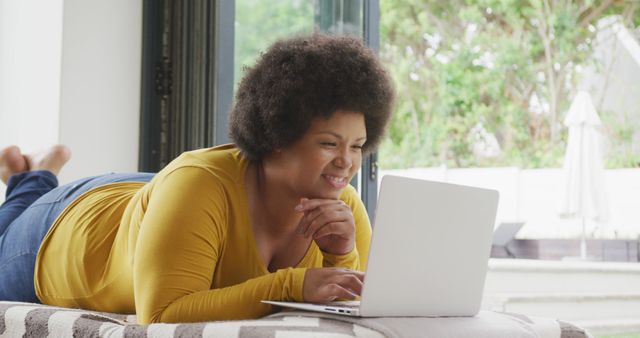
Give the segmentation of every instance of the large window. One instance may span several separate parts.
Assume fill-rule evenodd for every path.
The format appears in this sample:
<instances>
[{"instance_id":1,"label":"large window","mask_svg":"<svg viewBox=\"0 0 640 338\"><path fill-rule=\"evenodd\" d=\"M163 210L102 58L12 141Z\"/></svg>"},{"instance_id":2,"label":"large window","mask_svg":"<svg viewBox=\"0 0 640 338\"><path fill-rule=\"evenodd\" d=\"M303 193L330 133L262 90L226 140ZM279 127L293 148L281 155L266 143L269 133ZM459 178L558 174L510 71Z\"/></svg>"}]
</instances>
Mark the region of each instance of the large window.
<instances>
[{"instance_id":1,"label":"large window","mask_svg":"<svg viewBox=\"0 0 640 338\"><path fill-rule=\"evenodd\" d=\"M379 157L383 172L494 188L502 192L497 223L520 222L524 225L518 236L522 238L542 238L637 239L640 235L639 213L634 196L640 186L639 124L640 120L640 47L639 42L640 10L636 2L576 1L529 1L514 3L507 1L403 1L381 0L381 56L392 72L397 85L398 100L388 139L381 147ZM576 154L571 139L582 139L583 155ZM596 134L603 142L589 141Z\"/></svg>"},{"instance_id":2,"label":"large window","mask_svg":"<svg viewBox=\"0 0 640 338\"><path fill-rule=\"evenodd\" d=\"M246 67L251 67L261 52L278 39L316 31L362 36L366 44L374 48L378 46L378 22L379 4L377 0L358 0L270 1L248 0L226 1L200 0L163 0L159 1L145 1L144 30L143 91L141 127L140 171L157 171L183 151L227 142L227 115L230 109L234 90ZM375 154L364 159L361 173L352 183L358 188L369 211L375 210L377 178Z\"/></svg>"}]
</instances>

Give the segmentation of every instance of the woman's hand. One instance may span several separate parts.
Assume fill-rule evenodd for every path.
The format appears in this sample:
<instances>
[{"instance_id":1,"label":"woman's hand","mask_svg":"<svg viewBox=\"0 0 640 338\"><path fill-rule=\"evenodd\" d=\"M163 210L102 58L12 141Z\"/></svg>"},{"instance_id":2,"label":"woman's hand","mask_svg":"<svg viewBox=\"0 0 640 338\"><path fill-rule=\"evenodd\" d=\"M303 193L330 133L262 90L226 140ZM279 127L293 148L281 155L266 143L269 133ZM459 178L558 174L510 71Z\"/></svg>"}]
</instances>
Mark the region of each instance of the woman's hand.
<instances>
[{"instance_id":1,"label":"woman's hand","mask_svg":"<svg viewBox=\"0 0 640 338\"><path fill-rule=\"evenodd\" d=\"M352 211L349 206L340 200L324 199L310 199L302 198L300 204L296 207L296 211L305 213L299 223L297 231L307 237L312 236L319 248L324 252L337 255L346 254L353 250L355 243L355 222Z\"/></svg>"},{"instance_id":2,"label":"woman's hand","mask_svg":"<svg viewBox=\"0 0 640 338\"><path fill-rule=\"evenodd\" d=\"M364 274L365 273L353 270L341 268L309 268L305 273L303 288L303 292L304 302L325 303L333 301L338 298L353 300L362 293Z\"/></svg>"}]
</instances>

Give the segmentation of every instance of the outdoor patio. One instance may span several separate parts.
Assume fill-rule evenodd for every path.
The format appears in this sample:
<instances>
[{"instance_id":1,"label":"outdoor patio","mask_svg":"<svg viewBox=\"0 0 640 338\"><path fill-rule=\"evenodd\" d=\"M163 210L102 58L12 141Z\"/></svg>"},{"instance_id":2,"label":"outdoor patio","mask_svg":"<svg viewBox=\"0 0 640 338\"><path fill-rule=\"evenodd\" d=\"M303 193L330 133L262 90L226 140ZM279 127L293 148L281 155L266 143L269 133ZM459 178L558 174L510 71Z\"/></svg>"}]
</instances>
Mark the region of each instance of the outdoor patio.
<instances>
[{"instance_id":1,"label":"outdoor patio","mask_svg":"<svg viewBox=\"0 0 640 338\"><path fill-rule=\"evenodd\" d=\"M551 317L569 321L587 329L595 336L624 333L640 333L640 265L634 263L604 262L557 261L516 259L490 259L489 269L485 285L483 308L539 316Z\"/></svg>"}]
</instances>

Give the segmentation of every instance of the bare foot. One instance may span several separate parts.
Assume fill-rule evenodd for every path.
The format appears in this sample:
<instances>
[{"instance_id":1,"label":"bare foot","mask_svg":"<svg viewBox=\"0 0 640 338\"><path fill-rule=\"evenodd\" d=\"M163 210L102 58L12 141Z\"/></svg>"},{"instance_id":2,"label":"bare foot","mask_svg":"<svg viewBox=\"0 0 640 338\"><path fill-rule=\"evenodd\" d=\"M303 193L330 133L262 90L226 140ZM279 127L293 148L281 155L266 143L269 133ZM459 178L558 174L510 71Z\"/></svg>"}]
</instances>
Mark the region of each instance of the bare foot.
<instances>
[{"instance_id":1,"label":"bare foot","mask_svg":"<svg viewBox=\"0 0 640 338\"><path fill-rule=\"evenodd\" d=\"M25 158L18 147L14 145L1 149L0 154L0 180L6 184L10 176L29 170L28 165Z\"/></svg>"},{"instance_id":2,"label":"bare foot","mask_svg":"<svg viewBox=\"0 0 640 338\"><path fill-rule=\"evenodd\" d=\"M30 154L24 155L30 171L39 170L46 170L51 172L57 176L62 168L69 160L71 156L71 151L66 145L57 144L47 149Z\"/></svg>"}]
</instances>

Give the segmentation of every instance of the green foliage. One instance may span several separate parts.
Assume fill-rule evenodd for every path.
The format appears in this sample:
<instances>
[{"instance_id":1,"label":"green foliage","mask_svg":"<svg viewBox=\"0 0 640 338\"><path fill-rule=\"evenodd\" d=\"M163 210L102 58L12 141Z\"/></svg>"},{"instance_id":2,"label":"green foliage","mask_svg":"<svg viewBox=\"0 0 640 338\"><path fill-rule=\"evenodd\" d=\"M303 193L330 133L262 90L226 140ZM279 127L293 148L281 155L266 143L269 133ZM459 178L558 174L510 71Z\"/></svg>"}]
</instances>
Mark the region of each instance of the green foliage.
<instances>
[{"instance_id":1,"label":"green foliage","mask_svg":"<svg viewBox=\"0 0 640 338\"><path fill-rule=\"evenodd\" d=\"M566 137L561 122L570 102L572 84L576 82L574 66L588 62L591 54L590 42L596 33L590 26L605 15L629 13L629 5L618 2L596 11L602 1L589 0L575 1L511 0L464 0L440 1L410 0L381 0L381 57L391 70L398 92L396 108L387 139L381 146L380 163L386 168L445 165L455 167L512 165L528 168L561 166ZM483 137L495 137L500 148L499 153L487 157L473 151L479 141L473 131L481 130ZM533 96L539 101L538 108L531 105ZM623 134L628 131L619 128L611 132ZM640 13L633 7L631 13Z\"/></svg>"},{"instance_id":2,"label":"green foliage","mask_svg":"<svg viewBox=\"0 0 640 338\"><path fill-rule=\"evenodd\" d=\"M235 38L235 64L234 75L236 86L243 74L243 68L252 66L261 52L278 39L297 34L312 32L314 27L314 10L312 2L305 0L282 1L246 0L237 0L236 5Z\"/></svg>"},{"instance_id":3,"label":"green foliage","mask_svg":"<svg viewBox=\"0 0 640 338\"><path fill-rule=\"evenodd\" d=\"M628 113L620 115L605 113L601 117L605 129L605 133L609 136L609 155L605 164L608 168L633 167L640 167L640 150L636 144L639 142L634 142L634 135L640 128L640 121L632 116Z\"/></svg>"},{"instance_id":4,"label":"green foliage","mask_svg":"<svg viewBox=\"0 0 640 338\"><path fill-rule=\"evenodd\" d=\"M595 336L598 338L640 338L640 332L636 333L623 333L617 334L601 335Z\"/></svg>"}]
</instances>

